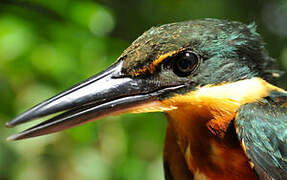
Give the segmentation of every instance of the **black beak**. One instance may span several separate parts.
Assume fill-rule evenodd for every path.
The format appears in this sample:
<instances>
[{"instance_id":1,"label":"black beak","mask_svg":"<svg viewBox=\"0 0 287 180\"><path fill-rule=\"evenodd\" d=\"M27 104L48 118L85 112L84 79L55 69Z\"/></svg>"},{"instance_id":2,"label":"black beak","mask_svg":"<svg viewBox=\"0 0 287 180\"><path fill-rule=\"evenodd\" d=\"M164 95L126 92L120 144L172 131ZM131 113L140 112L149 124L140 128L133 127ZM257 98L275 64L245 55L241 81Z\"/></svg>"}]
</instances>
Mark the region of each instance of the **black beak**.
<instances>
[{"instance_id":1,"label":"black beak","mask_svg":"<svg viewBox=\"0 0 287 180\"><path fill-rule=\"evenodd\" d=\"M76 126L110 115L114 115L126 112L131 112L138 108L147 106L147 104L153 104L159 100L159 96L180 88L184 85L162 86L157 83L138 78L133 78L125 76L121 73L122 65L122 61L118 61L106 70L71 88L39 104L25 112L6 124L7 127L11 127L42 117L59 112L63 112L63 113L52 118L24 131L18 134L9 137L8 140L18 140L42 135L52 133Z\"/></svg>"}]
</instances>

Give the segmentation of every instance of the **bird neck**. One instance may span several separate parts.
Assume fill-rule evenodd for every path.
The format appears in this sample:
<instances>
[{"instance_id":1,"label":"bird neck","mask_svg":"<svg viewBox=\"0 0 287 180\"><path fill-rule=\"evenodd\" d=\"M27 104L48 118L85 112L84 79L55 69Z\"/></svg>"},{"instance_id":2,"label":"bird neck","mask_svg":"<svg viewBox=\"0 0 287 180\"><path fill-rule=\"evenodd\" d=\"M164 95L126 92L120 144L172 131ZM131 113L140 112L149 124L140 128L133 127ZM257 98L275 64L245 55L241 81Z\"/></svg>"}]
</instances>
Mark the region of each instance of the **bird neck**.
<instances>
[{"instance_id":1,"label":"bird neck","mask_svg":"<svg viewBox=\"0 0 287 180\"><path fill-rule=\"evenodd\" d=\"M198 90L182 95L177 95L161 102L168 106L172 106L177 108L166 112L169 118L169 122L173 128L178 139L179 146L185 158L189 168L194 173L198 171L205 172L204 176L207 176L212 179L219 177L218 174L222 174L221 179L225 177L232 177L232 175L239 173L247 179L255 178L255 175L249 166L247 158L241 148L236 136L232 122L236 114L237 109L244 104L257 101L269 95L273 91L284 91L274 86L259 78L253 78L231 83L227 83L210 86L198 87ZM227 176L226 172L232 173Z\"/></svg>"},{"instance_id":2,"label":"bird neck","mask_svg":"<svg viewBox=\"0 0 287 180\"><path fill-rule=\"evenodd\" d=\"M190 124L205 124L209 131L215 135L223 137L228 128L230 123L234 117L236 112L239 107L245 104L255 102L269 95L273 91L279 91L283 92L284 90L272 85L260 78L254 77L256 78L247 79L234 82L223 83L215 85L209 85L201 87L197 87L196 90L189 92L185 94L178 94L172 97L161 102L167 107L173 107L173 109L166 112L170 117L176 121L176 123L181 124L185 127L189 127Z\"/></svg>"}]
</instances>

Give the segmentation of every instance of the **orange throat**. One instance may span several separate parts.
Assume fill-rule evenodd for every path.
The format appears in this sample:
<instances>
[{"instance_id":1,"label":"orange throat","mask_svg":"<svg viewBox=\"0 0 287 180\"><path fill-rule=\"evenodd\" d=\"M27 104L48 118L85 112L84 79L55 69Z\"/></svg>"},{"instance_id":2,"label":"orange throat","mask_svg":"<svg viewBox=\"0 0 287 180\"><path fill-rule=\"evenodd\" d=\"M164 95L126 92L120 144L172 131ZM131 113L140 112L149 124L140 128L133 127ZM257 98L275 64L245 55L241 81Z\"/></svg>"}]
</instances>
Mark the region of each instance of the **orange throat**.
<instances>
[{"instance_id":1,"label":"orange throat","mask_svg":"<svg viewBox=\"0 0 287 180\"><path fill-rule=\"evenodd\" d=\"M198 90L182 95L177 95L161 102L167 106L177 107L166 112L169 118L169 124L173 127L177 137L178 144L190 170L200 179L204 176L207 179L236 179L256 179L256 175L250 167L248 160L243 151L237 138L232 121L235 117L236 111L241 105L257 101L266 96L273 90L284 91L258 78L251 78L253 79L244 80L232 83L228 83L214 86L206 86L198 88Z\"/></svg>"},{"instance_id":2,"label":"orange throat","mask_svg":"<svg viewBox=\"0 0 287 180\"><path fill-rule=\"evenodd\" d=\"M268 83L262 79L257 77L249 79L242 80L235 82L199 87L195 90L182 94L177 94L164 100L157 100L131 108L128 112L136 113L149 112L165 112L169 118L169 124L173 131L176 137L178 146L187 164L188 168L194 175L194 179L232 179L236 180L243 179L257 179L256 175L250 166L248 160L243 151L237 138L232 121L235 117L237 109L241 106L248 103L259 101L263 98L268 96L273 91L285 91Z\"/></svg>"},{"instance_id":3,"label":"orange throat","mask_svg":"<svg viewBox=\"0 0 287 180\"><path fill-rule=\"evenodd\" d=\"M177 123L182 124L187 128L189 123L193 124L195 120L196 121L200 121L201 123L205 123L208 128L213 134L223 136L227 129L230 123L234 117L237 110L240 106L249 103L255 102L269 95L271 91L284 91L279 88L268 83L260 78L251 78L253 79L248 79L230 83L224 83L217 85L210 85L199 87L195 90L185 94L181 95L176 95L168 99L162 101L161 103L167 105L165 106L174 108L166 112L171 118L177 121Z\"/></svg>"},{"instance_id":4,"label":"orange throat","mask_svg":"<svg viewBox=\"0 0 287 180\"><path fill-rule=\"evenodd\" d=\"M203 107L202 107L193 111L180 111L180 110L168 112L169 122L176 134L177 138L177 142L184 157L187 163L188 169L194 173L194 179L218 179L222 180L227 179L256 179L256 175L250 167L248 160L240 146L235 133L232 129L233 124L231 123L235 113L228 113L226 117L222 118L219 116L215 118L213 114Z\"/></svg>"}]
</instances>

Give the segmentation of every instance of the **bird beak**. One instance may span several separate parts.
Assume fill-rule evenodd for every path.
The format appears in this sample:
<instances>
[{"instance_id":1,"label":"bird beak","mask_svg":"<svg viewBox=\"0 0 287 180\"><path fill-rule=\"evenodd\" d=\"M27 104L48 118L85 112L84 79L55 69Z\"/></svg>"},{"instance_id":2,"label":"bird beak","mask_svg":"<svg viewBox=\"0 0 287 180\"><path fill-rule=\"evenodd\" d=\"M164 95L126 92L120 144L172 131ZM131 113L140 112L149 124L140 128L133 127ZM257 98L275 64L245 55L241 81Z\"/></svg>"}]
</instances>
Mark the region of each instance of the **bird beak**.
<instances>
[{"instance_id":1,"label":"bird beak","mask_svg":"<svg viewBox=\"0 0 287 180\"><path fill-rule=\"evenodd\" d=\"M106 70L47 100L39 104L25 112L6 124L7 127L11 127L42 117L56 113L63 112L60 114L55 116L48 120L41 123L18 134L10 136L7 140L16 140L28 138L56 132L76 126L110 115L116 115L129 112L140 112L163 111L167 110L172 107L164 107L159 100L159 96L173 91L182 87L182 85L160 86L151 81L144 80L144 79L125 76L121 73L122 65L122 61L118 61Z\"/></svg>"}]
</instances>

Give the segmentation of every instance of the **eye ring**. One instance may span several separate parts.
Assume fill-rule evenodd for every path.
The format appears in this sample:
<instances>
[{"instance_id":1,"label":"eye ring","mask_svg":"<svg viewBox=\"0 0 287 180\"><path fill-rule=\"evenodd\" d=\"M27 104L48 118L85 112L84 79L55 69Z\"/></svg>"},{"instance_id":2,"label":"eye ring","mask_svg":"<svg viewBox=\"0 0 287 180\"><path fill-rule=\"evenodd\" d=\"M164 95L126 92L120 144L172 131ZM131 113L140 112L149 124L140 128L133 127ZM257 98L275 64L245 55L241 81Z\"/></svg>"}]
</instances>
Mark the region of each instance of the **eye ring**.
<instances>
[{"instance_id":1,"label":"eye ring","mask_svg":"<svg viewBox=\"0 0 287 180\"><path fill-rule=\"evenodd\" d=\"M198 69L200 62L200 56L194 52L190 50L186 50L177 55L173 64L173 71L176 75L180 77L184 77L188 76L196 70Z\"/></svg>"}]
</instances>

